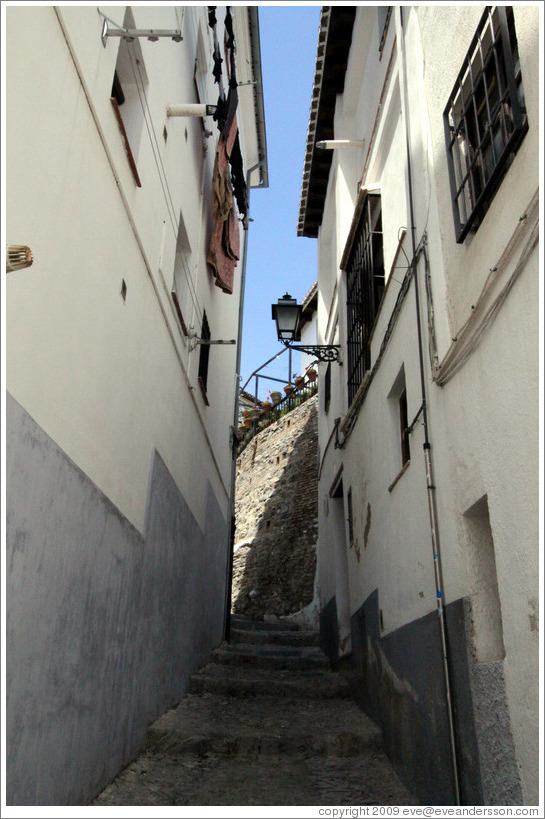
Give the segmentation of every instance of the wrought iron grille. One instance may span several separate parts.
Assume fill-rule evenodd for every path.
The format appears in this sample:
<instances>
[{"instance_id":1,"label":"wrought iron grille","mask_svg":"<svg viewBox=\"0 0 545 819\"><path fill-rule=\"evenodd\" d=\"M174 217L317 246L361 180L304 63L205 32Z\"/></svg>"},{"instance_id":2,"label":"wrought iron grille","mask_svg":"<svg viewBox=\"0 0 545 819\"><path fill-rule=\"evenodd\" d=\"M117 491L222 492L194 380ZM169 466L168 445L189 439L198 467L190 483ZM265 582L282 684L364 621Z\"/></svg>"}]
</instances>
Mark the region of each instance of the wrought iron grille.
<instances>
[{"instance_id":1,"label":"wrought iron grille","mask_svg":"<svg viewBox=\"0 0 545 819\"><path fill-rule=\"evenodd\" d=\"M454 86L444 113L445 133L457 241L462 242L470 229L478 227L487 210L501 180L512 160L528 127L512 7L487 7Z\"/></svg>"},{"instance_id":2,"label":"wrought iron grille","mask_svg":"<svg viewBox=\"0 0 545 819\"><path fill-rule=\"evenodd\" d=\"M207 385L210 351L210 345L206 344L200 344L198 377L202 388L206 393ZM201 339L206 340L211 340L211 334L208 319L205 310L203 314L201 333Z\"/></svg>"},{"instance_id":3,"label":"wrought iron grille","mask_svg":"<svg viewBox=\"0 0 545 819\"><path fill-rule=\"evenodd\" d=\"M385 43L393 6L378 6L377 8L379 32L380 36L379 53L382 54Z\"/></svg>"},{"instance_id":4,"label":"wrought iron grille","mask_svg":"<svg viewBox=\"0 0 545 819\"><path fill-rule=\"evenodd\" d=\"M327 366L325 374L324 385L324 412L328 414L329 410L331 397L331 361Z\"/></svg>"},{"instance_id":5,"label":"wrought iron grille","mask_svg":"<svg viewBox=\"0 0 545 819\"><path fill-rule=\"evenodd\" d=\"M372 329L384 290L384 275L381 209L381 198L379 194L368 194L363 205L356 237L348 260L347 271L347 339L348 379L348 403L351 404L367 370L370 366L370 342Z\"/></svg>"}]
</instances>

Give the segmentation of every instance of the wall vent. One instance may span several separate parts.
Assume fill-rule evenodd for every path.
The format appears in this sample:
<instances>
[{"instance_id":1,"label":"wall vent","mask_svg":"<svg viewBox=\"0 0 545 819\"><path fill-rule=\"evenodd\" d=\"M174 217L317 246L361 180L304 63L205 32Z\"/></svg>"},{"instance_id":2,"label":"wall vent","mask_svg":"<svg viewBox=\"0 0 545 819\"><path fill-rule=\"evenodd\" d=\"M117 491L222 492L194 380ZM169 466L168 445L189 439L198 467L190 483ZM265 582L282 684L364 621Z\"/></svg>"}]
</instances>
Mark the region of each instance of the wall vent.
<instances>
[{"instance_id":1,"label":"wall vent","mask_svg":"<svg viewBox=\"0 0 545 819\"><path fill-rule=\"evenodd\" d=\"M30 267L33 262L32 252L28 246L20 245L8 245L6 253L6 272L10 272Z\"/></svg>"}]
</instances>

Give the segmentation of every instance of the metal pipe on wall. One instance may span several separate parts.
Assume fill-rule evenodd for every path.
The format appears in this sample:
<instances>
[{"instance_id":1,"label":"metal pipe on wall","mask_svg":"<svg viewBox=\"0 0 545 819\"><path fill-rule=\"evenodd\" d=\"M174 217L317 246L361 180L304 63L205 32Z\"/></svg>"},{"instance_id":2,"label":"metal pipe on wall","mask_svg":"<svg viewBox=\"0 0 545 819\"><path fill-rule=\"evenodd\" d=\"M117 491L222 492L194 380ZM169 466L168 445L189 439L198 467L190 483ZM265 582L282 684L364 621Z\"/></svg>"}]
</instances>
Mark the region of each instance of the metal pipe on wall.
<instances>
[{"instance_id":1,"label":"metal pipe on wall","mask_svg":"<svg viewBox=\"0 0 545 819\"><path fill-rule=\"evenodd\" d=\"M436 593L437 611L439 619L449 734L454 790L457 805L461 805L458 762L455 736L446 628L438 526L436 500L429 428L429 412L427 403L419 290L417 270L418 263L415 233L416 229L414 211L408 95L405 39L403 25L403 7L395 7L398 18L397 32L402 64L401 79L403 86L403 94L407 163L411 237L412 245L412 259L416 314L423 426L425 438L423 447L425 464L431 540L432 545Z\"/></svg>"},{"instance_id":2,"label":"metal pipe on wall","mask_svg":"<svg viewBox=\"0 0 545 819\"><path fill-rule=\"evenodd\" d=\"M241 359L241 349L247 257L248 233L249 227L250 179L252 173L266 163L266 158L264 158L248 169L246 176L246 185L248 193L248 208L243 222L244 226L243 258L242 265L239 304L235 377L235 395L232 432L232 456L230 494L230 507L231 516L229 528L228 556L227 563L224 626L224 638L226 642L230 641L231 586L232 582L235 530L236 526L235 509L237 437L239 406L239 394Z\"/></svg>"}]
</instances>

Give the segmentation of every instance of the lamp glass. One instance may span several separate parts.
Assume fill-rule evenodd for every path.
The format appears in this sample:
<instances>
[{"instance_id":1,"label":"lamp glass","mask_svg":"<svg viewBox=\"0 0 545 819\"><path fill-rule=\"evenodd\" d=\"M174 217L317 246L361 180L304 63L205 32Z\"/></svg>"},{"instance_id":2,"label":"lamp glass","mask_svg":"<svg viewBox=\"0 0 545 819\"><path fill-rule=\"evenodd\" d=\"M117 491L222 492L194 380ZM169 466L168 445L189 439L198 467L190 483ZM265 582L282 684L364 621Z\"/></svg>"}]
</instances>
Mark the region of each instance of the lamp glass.
<instances>
[{"instance_id":1,"label":"lamp glass","mask_svg":"<svg viewBox=\"0 0 545 819\"><path fill-rule=\"evenodd\" d=\"M287 293L274 305L272 305L272 317L276 322L278 338L282 341L296 341L300 340L300 330L301 306L297 304L296 300Z\"/></svg>"}]
</instances>

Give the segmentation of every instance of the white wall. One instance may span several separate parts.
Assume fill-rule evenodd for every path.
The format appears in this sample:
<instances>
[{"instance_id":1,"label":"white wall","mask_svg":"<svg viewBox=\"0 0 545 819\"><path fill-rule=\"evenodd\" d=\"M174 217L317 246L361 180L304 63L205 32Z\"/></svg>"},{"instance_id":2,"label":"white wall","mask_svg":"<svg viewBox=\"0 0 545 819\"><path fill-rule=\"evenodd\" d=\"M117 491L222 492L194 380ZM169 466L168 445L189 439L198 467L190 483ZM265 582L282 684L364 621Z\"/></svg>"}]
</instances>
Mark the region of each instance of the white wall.
<instances>
[{"instance_id":1,"label":"white wall","mask_svg":"<svg viewBox=\"0 0 545 819\"><path fill-rule=\"evenodd\" d=\"M538 250L530 251L521 273L491 327L458 373L443 388L434 384L427 344L427 313L423 261L418 265L425 374L446 604L467 596L478 609L482 585L494 586L494 560L505 653L503 667L512 730L526 804L537 803L538 639L537 625L538 427ZM478 232L460 245L455 241L443 125L443 110L482 13L482 7L422 7L404 9L416 243L427 231L438 360L442 360L483 289L485 281L509 245L509 254L499 266L490 302L508 280L528 243L537 212L528 208L537 188L539 153L537 56L539 24L537 7L515 7L515 19L530 128ZM356 544L348 552L352 613L378 588L384 636L436 610L434 563L427 498L421 417L410 438L411 462L392 487L400 469L399 424L394 403L396 381L403 368L407 391L409 424L422 404L413 281L382 361L344 449L334 448L334 418L341 418L341 441L347 425L346 372L334 364L331 410L319 419L321 464L319 576L322 605L336 592L332 538L327 496L342 465L344 492L352 487ZM345 339L344 280L338 268L349 231L357 182L381 182L386 291L372 340L372 363L376 360L412 252L408 194L403 67L399 54L390 58L396 24L393 17L381 61L372 42L366 55L371 10L365 7L356 13L353 42L347 72L344 99L339 97L335 121L337 136L367 139L360 162L334 157L319 239L319 333L331 325L330 304L337 311L342 343ZM485 562L470 543L475 505L486 497L493 548ZM490 591L479 653L485 662L496 655L499 627ZM395 255L402 227L408 228L400 254Z\"/></svg>"},{"instance_id":2,"label":"white wall","mask_svg":"<svg viewBox=\"0 0 545 819\"><path fill-rule=\"evenodd\" d=\"M506 656L504 667L514 737L526 803L537 804L537 725L538 637L535 618L538 595L538 405L538 248L530 255L495 320L463 368L442 390L445 395L432 394L438 403L434 427L437 445L445 448L448 494L442 503L455 511L454 528L463 544L464 515L482 496L487 495L495 558ZM537 188L536 170L539 162L539 114L537 68L539 16L537 7L514 7L514 11L529 129L478 231L461 245L455 243L446 172L442 112L434 100L447 98L482 9L449 9L444 32L455 34L456 44L445 43L440 53L451 58L437 70L439 17L434 20L428 8L419 9L420 34L426 56L425 91L427 96L443 268L445 272L450 337L456 337L462 324L468 320L492 268L497 268L490 303L508 281L527 244L538 213L528 208ZM456 575L460 573L457 549L447 569L446 585L457 591ZM469 584L476 582L470 554L462 548L462 565L467 566ZM441 270L441 255L433 253L431 264ZM501 259L509 245L513 245L502 265Z\"/></svg>"},{"instance_id":3,"label":"white wall","mask_svg":"<svg viewBox=\"0 0 545 819\"><path fill-rule=\"evenodd\" d=\"M142 188L135 187L109 97L119 41L111 36L104 49L100 40L101 19L94 7L61 7L58 11L68 42L52 7L7 9L9 83L7 93L8 242L24 242L33 249L34 266L7 279L8 390L141 531L143 526L151 452L157 446L199 519L205 515L203 480L209 476L225 511L228 498L230 454L226 431L233 418L235 346L211 347L207 408L197 387L198 351L189 352L170 298L179 215L182 211L194 253L194 312L198 318L206 308L214 338L236 338L241 260L237 266L235 293L226 296L215 286L204 260L212 221L208 204L217 130L211 119L206 123L215 136L203 141L199 118L166 118L166 105L194 100L192 72L197 28L201 16L207 33L206 9L187 9L183 43L139 41L150 83L147 100L152 139L144 126L137 162ZM134 7L138 27L178 28L175 7ZM203 143L207 150L204 165L204 207L201 200ZM203 470L188 472L185 463L200 461ZM103 10L117 21L120 8ZM120 296L122 279L127 285L126 303ZM76 71L75 55L88 98ZM245 129L244 114L239 116L240 131ZM210 77L210 94L218 94ZM45 41L49 58L43 59Z\"/></svg>"},{"instance_id":4,"label":"white wall","mask_svg":"<svg viewBox=\"0 0 545 819\"><path fill-rule=\"evenodd\" d=\"M17 6L6 9L7 35L6 169L6 242L28 244L35 260L30 268L8 274L6 281L7 389L7 548L8 630L7 787L9 804L86 804L144 747L147 725L184 696L189 677L222 639L227 585L232 454L229 435L235 400L236 345L211 346L206 404L198 384L199 347L192 353L171 297L180 216L191 252L183 316L199 335L205 309L214 340L237 337L242 257L236 267L234 292L229 296L216 287L206 260L212 225L211 186L218 129L211 119L205 123L212 135L206 138L200 118L166 118L167 105L197 102L193 74L199 29L206 51L202 94L219 95L211 74L211 39L206 6L185 8L182 42L140 40L138 54L146 79L140 135L136 117L127 116L141 187L136 185L110 98L120 39L101 40L102 19L95 6ZM178 29L181 22L180 7L134 6L134 24L140 28ZM245 101L236 117L244 144L257 151L255 106ZM236 45L242 80L250 79L249 36ZM234 11L238 32L248 26L247 10ZM124 7L103 8L104 12L122 25ZM222 10L218 10L218 31L223 31Z\"/></svg>"}]
</instances>

